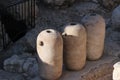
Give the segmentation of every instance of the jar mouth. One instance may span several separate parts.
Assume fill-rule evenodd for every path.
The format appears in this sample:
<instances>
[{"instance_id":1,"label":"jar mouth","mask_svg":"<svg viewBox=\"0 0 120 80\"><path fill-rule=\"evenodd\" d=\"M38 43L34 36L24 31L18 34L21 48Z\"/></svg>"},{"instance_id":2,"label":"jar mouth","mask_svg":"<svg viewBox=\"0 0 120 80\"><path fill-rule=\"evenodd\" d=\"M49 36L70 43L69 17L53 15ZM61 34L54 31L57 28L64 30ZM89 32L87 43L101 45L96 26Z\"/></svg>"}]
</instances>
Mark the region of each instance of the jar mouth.
<instances>
[{"instance_id":1,"label":"jar mouth","mask_svg":"<svg viewBox=\"0 0 120 80\"><path fill-rule=\"evenodd\" d=\"M49 30L45 31L48 33L51 33L51 31Z\"/></svg>"},{"instance_id":2,"label":"jar mouth","mask_svg":"<svg viewBox=\"0 0 120 80\"><path fill-rule=\"evenodd\" d=\"M70 23L69 25L76 25L76 23L72 22L74 23Z\"/></svg>"}]
</instances>

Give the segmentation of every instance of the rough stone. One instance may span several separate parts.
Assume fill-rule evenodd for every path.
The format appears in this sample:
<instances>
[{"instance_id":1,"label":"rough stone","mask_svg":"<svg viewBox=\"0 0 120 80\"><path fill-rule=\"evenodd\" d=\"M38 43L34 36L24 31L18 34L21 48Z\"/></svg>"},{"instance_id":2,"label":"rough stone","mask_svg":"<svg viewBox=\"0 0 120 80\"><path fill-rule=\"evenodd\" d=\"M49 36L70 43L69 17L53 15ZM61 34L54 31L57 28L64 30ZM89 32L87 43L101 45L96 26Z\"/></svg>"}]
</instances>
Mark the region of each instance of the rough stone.
<instances>
[{"instance_id":1,"label":"rough stone","mask_svg":"<svg viewBox=\"0 0 120 80\"><path fill-rule=\"evenodd\" d=\"M114 8L118 5L120 4L120 0L98 0L101 5L105 8L110 10Z\"/></svg>"},{"instance_id":2,"label":"rough stone","mask_svg":"<svg viewBox=\"0 0 120 80\"><path fill-rule=\"evenodd\" d=\"M21 56L13 55L13 56L4 61L4 69L7 71L12 72L23 73L28 75L26 76L31 76L32 77L38 75L38 65L36 59L32 57Z\"/></svg>"},{"instance_id":3,"label":"rough stone","mask_svg":"<svg viewBox=\"0 0 120 80\"><path fill-rule=\"evenodd\" d=\"M75 6L75 8L78 12L79 13L82 15L84 15L88 13L94 12L98 10L99 10L99 5L95 3L91 2L81 2L81 3Z\"/></svg>"},{"instance_id":4,"label":"rough stone","mask_svg":"<svg viewBox=\"0 0 120 80\"><path fill-rule=\"evenodd\" d=\"M109 75L106 75L98 79L99 80L112 80L112 74L107 74Z\"/></svg>"},{"instance_id":5,"label":"rough stone","mask_svg":"<svg viewBox=\"0 0 120 80\"><path fill-rule=\"evenodd\" d=\"M29 79L32 80L43 80L39 77L34 77L36 78Z\"/></svg>"},{"instance_id":6,"label":"rough stone","mask_svg":"<svg viewBox=\"0 0 120 80\"><path fill-rule=\"evenodd\" d=\"M120 32L117 32L112 30L108 30L106 36L107 36L105 40L104 53L110 55L118 57L120 57L120 34L119 36Z\"/></svg>"},{"instance_id":7,"label":"rough stone","mask_svg":"<svg viewBox=\"0 0 120 80\"><path fill-rule=\"evenodd\" d=\"M112 25L112 29L119 31L120 31L120 5L113 10L111 19Z\"/></svg>"},{"instance_id":8,"label":"rough stone","mask_svg":"<svg viewBox=\"0 0 120 80\"><path fill-rule=\"evenodd\" d=\"M23 76L19 74L15 73L8 72L1 70L0 71L0 80L25 80Z\"/></svg>"},{"instance_id":9,"label":"rough stone","mask_svg":"<svg viewBox=\"0 0 120 80\"><path fill-rule=\"evenodd\" d=\"M74 2L76 0L43 0L45 3L53 6L68 6Z\"/></svg>"},{"instance_id":10,"label":"rough stone","mask_svg":"<svg viewBox=\"0 0 120 80\"><path fill-rule=\"evenodd\" d=\"M97 3L100 1L98 0L83 0L87 2L92 2Z\"/></svg>"}]
</instances>

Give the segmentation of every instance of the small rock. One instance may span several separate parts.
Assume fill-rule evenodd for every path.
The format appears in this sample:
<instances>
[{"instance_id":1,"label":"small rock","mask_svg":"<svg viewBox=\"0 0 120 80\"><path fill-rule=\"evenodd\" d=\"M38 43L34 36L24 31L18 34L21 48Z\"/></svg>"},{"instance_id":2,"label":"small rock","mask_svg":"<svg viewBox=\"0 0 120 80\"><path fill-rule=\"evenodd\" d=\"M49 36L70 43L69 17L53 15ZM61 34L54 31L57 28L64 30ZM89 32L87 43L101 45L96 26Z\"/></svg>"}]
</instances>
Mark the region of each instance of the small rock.
<instances>
[{"instance_id":1,"label":"small rock","mask_svg":"<svg viewBox=\"0 0 120 80\"><path fill-rule=\"evenodd\" d=\"M4 68L6 71L15 72L22 72L22 66L21 68L22 64L23 66L24 60L19 60L20 58L16 55L12 56L12 57L7 59L7 60L4 61Z\"/></svg>"},{"instance_id":2,"label":"small rock","mask_svg":"<svg viewBox=\"0 0 120 80\"><path fill-rule=\"evenodd\" d=\"M44 3L45 1L45 3L50 5L53 6L67 6L73 3L75 0L43 0Z\"/></svg>"},{"instance_id":3,"label":"small rock","mask_svg":"<svg viewBox=\"0 0 120 80\"><path fill-rule=\"evenodd\" d=\"M38 65L36 59L32 57L31 59L31 57L21 56L13 55L13 56L4 61L4 68L6 71L13 72L22 73L26 73L26 76L32 76L30 77L38 75Z\"/></svg>"},{"instance_id":4,"label":"small rock","mask_svg":"<svg viewBox=\"0 0 120 80\"><path fill-rule=\"evenodd\" d=\"M19 74L15 73L5 72L7 71L0 70L0 80L25 80L23 76Z\"/></svg>"},{"instance_id":5,"label":"small rock","mask_svg":"<svg viewBox=\"0 0 120 80\"><path fill-rule=\"evenodd\" d=\"M120 0L98 0L101 5L105 8L110 10L114 8L115 7L120 4Z\"/></svg>"},{"instance_id":6,"label":"small rock","mask_svg":"<svg viewBox=\"0 0 120 80\"><path fill-rule=\"evenodd\" d=\"M106 54L118 57L120 57L120 34L119 36L120 32L113 31L111 30L107 30L106 36L107 34L107 36L105 40L104 53L106 53Z\"/></svg>"},{"instance_id":7,"label":"small rock","mask_svg":"<svg viewBox=\"0 0 120 80\"><path fill-rule=\"evenodd\" d=\"M120 5L113 10L111 19L112 23L112 29L119 31L120 31Z\"/></svg>"}]
</instances>

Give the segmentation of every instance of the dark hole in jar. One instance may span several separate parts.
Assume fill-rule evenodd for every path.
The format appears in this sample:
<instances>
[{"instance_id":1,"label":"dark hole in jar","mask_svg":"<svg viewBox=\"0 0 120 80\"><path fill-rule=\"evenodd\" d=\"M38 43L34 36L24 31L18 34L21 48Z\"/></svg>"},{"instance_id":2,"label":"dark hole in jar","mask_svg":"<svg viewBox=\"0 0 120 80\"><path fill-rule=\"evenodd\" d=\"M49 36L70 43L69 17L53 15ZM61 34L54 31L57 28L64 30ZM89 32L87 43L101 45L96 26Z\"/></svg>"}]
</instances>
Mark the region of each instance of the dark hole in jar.
<instances>
[{"instance_id":1,"label":"dark hole in jar","mask_svg":"<svg viewBox=\"0 0 120 80\"><path fill-rule=\"evenodd\" d=\"M40 46L44 46L44 44L42 40L40 43Z\"/></svg>"},{"instance_id":2,"label":"dark hole in jar","mask_svg":"<svg viewBox=\"0 0 120 80\"><path fill-rule=\"evenodd\" d=\"M64 35L65 36L67 36L66 32Z\"/></svg>"},{"instance_id":3,"label":"dark hole in jar","mask_svg":"<svg viewBox=\"0 0 120 80\"><path fill-rule=\"evenodd\" d=\"M70 23L70 25L76 25L76 23Z\"/></svg>"},{"instance_id":4,"label":"dark hole in jar","mask_svg":"<svg viewBox=\"0 0 120 80\"><path fill-rule=\"evenodd\" d=\"M50 33L52 32L48 30L45 32Z\"/></svg>"}]
</instances>

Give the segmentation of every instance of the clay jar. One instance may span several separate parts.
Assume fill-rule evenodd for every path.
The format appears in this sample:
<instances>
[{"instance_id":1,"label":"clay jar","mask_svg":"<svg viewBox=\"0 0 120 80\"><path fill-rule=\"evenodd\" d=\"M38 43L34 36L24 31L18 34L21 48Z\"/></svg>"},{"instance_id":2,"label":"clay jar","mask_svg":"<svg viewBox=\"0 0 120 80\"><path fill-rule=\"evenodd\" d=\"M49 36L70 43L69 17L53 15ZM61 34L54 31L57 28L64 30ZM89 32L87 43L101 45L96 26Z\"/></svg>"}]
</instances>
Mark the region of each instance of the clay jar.
<instances>
[{"instance_id":1,"label":"clay jar","mask_svg":"<svg viewBox=\"0 0 120 80\"><path fill-rule=\"evenodd\" d=\"M93 13L94 14L89 14L84 17L81 21L85 27L87 32L87 56L88 60L96 60L100 58L102 56L104 47L105 32L105 21L100 15Z\"/></svg>"},{"instance_id":2,"label":"clay jar","mask_svg":"<svg viewBox=\"0 0 120 80\"><path fill-rule=\"evenodd\" d=\"M113 80L120 80L120 62L118 62L115 64L114 64L113 68L114 66L113 75Z\"/></svg>"},{"instance_id":3,"label":"clay jar","mask_svg":"<svg viewBox=\"0 0 120 80\"><path fill-rule=\"evenodd\" d=\"M63 43L62 36L59 34L60 33L52 29L47 29L43 31L38 35L37 40L37 52L39 57L38 58L39 63L40 75L42 79L49 80L55 80L61 76L62 72L63 56Z\"/></svg>"},{"instance_id":4,"label":"clay jar","mask_svg":"<svg viewBox=\"0 0 120 80\"><path fill-rule=\"evenodd\" d=\"M86 61L86 31L84 27L80 24L76 23L71 23L65 27L64 32L62 35L63 35L64 51L63 56L64 54L64 65L65 65L67 69L72 70L78 70L82 69L85 65Z\"/></svg>"}]
</instances>

